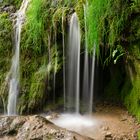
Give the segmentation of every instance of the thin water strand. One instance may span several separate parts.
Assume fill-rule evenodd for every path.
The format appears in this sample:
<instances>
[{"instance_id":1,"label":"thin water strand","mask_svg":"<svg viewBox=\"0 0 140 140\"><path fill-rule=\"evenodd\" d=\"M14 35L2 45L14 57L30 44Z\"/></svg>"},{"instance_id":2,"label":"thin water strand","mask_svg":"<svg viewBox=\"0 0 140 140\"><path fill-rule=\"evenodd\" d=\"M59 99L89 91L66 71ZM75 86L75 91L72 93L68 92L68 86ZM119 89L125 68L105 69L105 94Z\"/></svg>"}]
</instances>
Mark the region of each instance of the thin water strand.
<instances>
[{"instance_id":1,"label":"thin water strand","mask_svg":"<svg viewBox=\"0 0 140 140\"><path fill-rule=\"evenodd\" d=\"M93 104L94 90L94 82L95 68L95 57L96 49L96 45L94 45L92 57L92 63L91 76L90 89L90 102L89 113L91 114L93 110Z\"/></svg>"},{"instance_id":2,"label":"thin water strand","mask_svg":"<svg viewBox=\"0 0 140 140\"><path fill-rule=\"evenodd\" d=\"M54 62L55 60L54 65L54 73L53 86L53 101L55 104L55 100L56 96L55 98L56 94L55 96L56 92L55 94L56 90L56 79L57 65L57 32L55 30L55 58Z\"/></svg>"},{"instance_id":3,"label":"thin water strand","mask_svg":"<svg viewBox=\"0 0 140 140\"><path fill-rule=\"evenodd\" d=\"M48 79L47 82L48 80L48 87L50 87L50 76L51 62L51 48L50 50L51 44L51 31L49 35L48 33L48 68L47 66L48 70L48 77L47 75Z\"/></svg>"},{"instance_id":4,"label":"thin water strand","mask_svg":"<svg viewBox=\"0 0 140 140\"><path fill-rule=\"evenodd\" d=\"M80 99L79 101L80 96L79 94L80 84L79 86L80 80L80 28L78 18L76 13L74 13L71 18L70 23L69 39L68 50L67 49L68 54L67 71L68 73L67 78L67 107L69 111L72 110L73 110L78 113L79 113L79 105Z\"/></svg>"},{"instance_id":5,"label":"thin water strand","mask_svg":"<svg viewBox=\"0 0 140 140\"><path fill-rule=\"evenodd\" d=\"M23 0L22 4L19 10L16 14L17 18L16 17L15 30L15 51L14 55L12 59L12 63L8 78L9 80L9 89L8 102L7 109L8 115L16 115L16 110L17 98L19 90L19 65L20 49L21 32L22 25L23 23L24 22L26 9L28 5L29 1L30 0Z\"/></svg>"},{"instance_id":6,"label":"thin water strand","mask_svg":"<svg viewBox=\"0 0 140 140\"><path fill-rule=\"evenodd\" d=\"M65 63L65 38L64 25L64 11L63 9L62 20L62 34L63 48L63 89L64 103L64 111L65 109L66 94L66 89L64 88L66 88L65 84L66 86L65 82L66 82L65 70L66 72Z\"/></svg>"},{"instance_id":7,"label":"thin water strand","mask_svg":"<svg viewBox=\"0 0 140 140\"><path fill-rule=\"evenodd\" d=\"M84 5L84 14L85 28L85 47L84 62L84 66L83 81L83 93L82 98L84 111L88 112L87 111L89 110L89 105L90 107L89 102L90 98L89 85L89 60L88 56L89 57L88 53L88 49L87 34L87 26L86 21L87 23L86 18L86 5Z\"/></svg>"}]
</instances>

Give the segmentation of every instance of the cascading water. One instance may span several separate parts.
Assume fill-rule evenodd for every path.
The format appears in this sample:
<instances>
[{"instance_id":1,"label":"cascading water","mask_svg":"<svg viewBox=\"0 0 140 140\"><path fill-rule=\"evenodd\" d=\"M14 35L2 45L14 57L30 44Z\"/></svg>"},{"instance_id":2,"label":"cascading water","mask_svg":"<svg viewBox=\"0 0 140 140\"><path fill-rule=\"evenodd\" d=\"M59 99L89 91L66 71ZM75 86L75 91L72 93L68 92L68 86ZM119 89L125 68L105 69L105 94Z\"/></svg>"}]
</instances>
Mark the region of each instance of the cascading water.
<instances>
[{"instance_id":1,"label":"cascading water","mask_svg":"<svg viewBox=\"0 0 140 140\"><path fill-rule=\"evenodd\" d=\"M51 31L49 35L48 33L48 87L50 87L50 76L51 62L51 48L50 50L51 44Z\"/></svg>"},{"instance_id":2,"label":"cascading water","mask_svg":"<svg viewBox=\"0 0 140 140\"><path fill-rule=\"evenodd\" d=\"M64 111L66 106L65 107L66 102L65 104L66 96L66 85L65 87L66 83L65 85L66 80L65 71L66 71L65 64L65 37L64 24L64 11L63 9L62 20L62 36L63 40L62 38L63 44L62 42L63 48L63 88L64 102Z\"/></svg>"},{"instance_id":3,"label":"cascading water","mask_svg":"<svg viewBox=\"0 0 140 140\"><path fill-rule=\"evenodd\" d=\"M87 26L86 22L87 24L86 15L86 6L88 5L84 5L84 9L85 25L85 50L84 63L84 67L83 82L83 87L82 102L84 111L88 112L87 113L91 114L93 109L93 104L94 88L94 80L95 64L95 50L96 46L94 46L92 56L92 64L93 65L89 66L89 62L88 47L87 30ZM90 71L89 69L90 67Z\"/></svg>"},{"instance_id":4,"label":"cascading water","mask_svg":"<svg viewBox=\"0 0 140 140\"><path fill-rule=\"evenodd\" d=\"M95 68L95 57L96 49L96 45L94 45L92 57L92 62L91 75L90 88L90 100L89 104L90 102L89 109L89 113L91 114L93 110L93 103L94 89L94 82Z\"/></svg>"},{"instance_id":5,"label":"cascading water","mask_svg":"<svg viewBox=\"0 0 140 140\"><path fill-rule=\"evenodd\" d=\"M55 30L55 56L54 69L54 73L53 86L53 101L55 105L55 96L56 92L55 94L56 86L56 79L57 65L57 32Z\"/></svg>"},{"instance_id":6,"label":"cascading water","mask_svg":"<svg viewBox=\"0 0 140 140\"><path fill-rule=\"evenodd\" d=\"M67 89L66 106L68 109L72 109L77 113L79 113L79 107L80 103L79 97L80 99L79 90L80 72L80 28L78 18L76 13L74 13L71 18L70 25L69 39L68 50L67 49L68 54L67 71L68 73L67 78Z\"/></svg>"},{"instance_id":7,"label":"cascading water","mask_svg":"<svg viewBox=\"0 0 140 140\"><path fill-rule=\"evenodd\" d=\"M9 78L7 79L10 79L9 85L9 89L8 104L7 109L8 115L14 115L16 114L16 110L17 98L19 90L18 87L19 89L19 65L20 49L20 44L21 34L21 30L23 22L24 22L26 9L28 5L29 0L23 0L22 4L19 10L16 14L17 18L16 17L15 28L15 53L12 59L12 63L11 68L9 74Z\"/></svg>"},{"instance_id":8,"label":"cascading water","mask_svg":"<svg viewBox=\"0 0 140 140\"><path fill-rule=\"evenodd\" d=\"M83 89L82 94L82 105L84 106L82 106L84 110L84 111L89 112L89 109L86 108L89 108L90 104L89 103L90 98L89 85L89 60L88 56L89 58L88 52L88 48L87 37L87 33L86 18L86 7L84 4L84 10L85 24L85 47L84 62L84 66L83 81L83 87L82 91Z\"/></svg>"}]
</instances>

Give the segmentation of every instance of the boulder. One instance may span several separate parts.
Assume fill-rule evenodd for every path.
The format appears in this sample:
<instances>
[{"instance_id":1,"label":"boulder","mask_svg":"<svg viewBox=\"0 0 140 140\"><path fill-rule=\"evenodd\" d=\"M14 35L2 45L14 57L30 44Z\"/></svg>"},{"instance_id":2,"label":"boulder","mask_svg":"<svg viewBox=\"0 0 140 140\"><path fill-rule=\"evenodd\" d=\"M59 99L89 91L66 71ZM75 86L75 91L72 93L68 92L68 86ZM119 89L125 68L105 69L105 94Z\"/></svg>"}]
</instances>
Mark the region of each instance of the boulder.
<instances>
[{"instance_id":1,"label":"boulder","mask_svg":"<svg viewBox=\"0 0 140 140\"><path fill-rule=\"evenodd\" d=\"M13 139L20 140L49 140L47 139L54 140L92 140L91 138L85 137L80 135L76 133L59 127L55 125L49 121L45 118L41 116L37 115L33 116L10 116L1 116L0 119L0 140L5 140L10 139L15 140Z\"/></svg>"}]
</instances>

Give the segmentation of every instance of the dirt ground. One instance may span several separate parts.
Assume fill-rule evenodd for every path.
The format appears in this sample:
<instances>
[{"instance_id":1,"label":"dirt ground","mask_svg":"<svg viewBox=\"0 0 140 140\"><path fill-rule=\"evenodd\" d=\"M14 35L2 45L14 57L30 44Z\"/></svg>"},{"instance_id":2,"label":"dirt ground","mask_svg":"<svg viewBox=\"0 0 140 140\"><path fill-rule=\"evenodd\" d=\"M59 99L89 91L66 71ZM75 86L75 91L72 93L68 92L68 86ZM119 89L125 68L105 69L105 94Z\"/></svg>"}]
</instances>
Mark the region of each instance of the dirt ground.
<instances>
[{"instance_id":1,"label":"dirt ground","mask_svg":"<svg viewBox=\"0 0 140 140\"><path fill-rule=\"evenodd\" d=\"M136 120L135 118L130 115L127 110L121 107L111 106L113 105L108 105L102 106L104 105L99 105L98 107L97 105L96 113L92 115L95 120L96 118L98 122L100 122L98 126L95 128L95 132L93 132L90 136L96 139L97 140L107 139L122 140L138 140L137 133L140 129L140 125Z\"/></svg>"}]
</instances>

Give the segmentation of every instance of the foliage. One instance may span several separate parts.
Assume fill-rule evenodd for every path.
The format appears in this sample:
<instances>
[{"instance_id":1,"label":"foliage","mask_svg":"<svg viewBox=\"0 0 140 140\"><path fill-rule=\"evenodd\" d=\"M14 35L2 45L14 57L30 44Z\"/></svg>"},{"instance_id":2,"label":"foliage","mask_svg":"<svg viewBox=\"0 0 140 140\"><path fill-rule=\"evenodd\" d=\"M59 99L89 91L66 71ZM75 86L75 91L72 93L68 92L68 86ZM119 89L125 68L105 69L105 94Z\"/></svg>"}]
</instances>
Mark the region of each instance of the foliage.
<instances>
[{"instance_id":1,"label":"foliage","mask_svg":"<svg viewBox=\"0 0 140 140\"><path fill-rule=\"evenodd\" d=\"M139 17L140 13L138 12L140 9L137 4L132 2L131 5L128 6L131 10L128 17L125 22L125 26L120 28L123 28L119 37L121 45L116 45L117 43L116 44L115 42L116 47L113 51L111 58L111 63L115 62L114 61L114 60L118 60L118 56L119 57L124 59L119 59L120 64L112 65L108 63L111 75L109 79L109 83L106 87L106 97L109 98L114 99L114 97L124 103L128 110L131 114L136 115L137 118L140 122L140 104L139 100L140 94L139 95L140 87L140 69L139 58L140 58L139 51L140 51L139 44L140 46L139 38L140 40L139 31ZM125 53L125 57L121 56ZM111 69L113 65L114 69Z\"/></svg>"},{"instance_id":2,"label":"foliage","mask_svg":"<svg viewBox=\"0 0 140 140\"><path fill-rule=\"evenodd\" d=\"M133 61L133 65L129 62L127 66L128 72L127 72L128 74L125 80L126 81L124 86L122 90L122 98L124 101L124 103L128 109L132 114L136 115L137 118L140 122L140 92L139 94L140 88L140 65L138 61L134 59L131 61ZM130 77L130 79L127 78Z\"/></svg>"},{"instance_id":3,"label":"foliage","mask_svg":"<svg viewBox=\"0 0 140 140\"><path fill-rule=\"evenodd\" d=\"M0 98L2 98L3 104L5 107L6 103L7 95L8 93L7 88L8 84L7 86L7 81L5 79L7 75L10 68L11 59L12 53L11 54L12 50L12 33L13 35L12 28L12 23L9 19L9 14L5 13L0 13Z\"/></svg>"},{"instance_id":4,"label":"foliage","mask_svg":"<svg viewBox=\"0 0 140 140\"><path fill-rule=\"evenodd\" d=\"M28 39L24 40L26 41L25 45L21 47L25 47L22 49L32 49L34 51L40 52L41 44L42 46L41 42L42 34L41 35L43 28L42 22L41 11L41 6L42 4L40 0L33 0L30 5L27 12L27 17L26 21L27 21L25 26L26 28L25 27L26 37ZM28 47L32 47L33 48L28 48Z\"/></svg>"},{"instance_id":5,"label":"foliage","mask_svg":"<svg viewBox=\"0 0 140 140\"><path fill-rule=\"evenodd\" d=\"M100 20L102 17L102 15L104 11L104 6L103 8L105 1L106 3L106 0L102 2L103 1L96 0L92 0L91 2L90 0L88 4L87 2L87 27L88 45L90 52L91 50L94 46L95 45L96 45L98 49L99 43L99 30L98 26L100 25Z\"/></svg>"},{"instance_id":6,"label":"foliage","mask_svg":"<svg viewBox=\"0 0 140 140\"><path fill-rule=\"evenodd\" d=\"M105 57L109 60L106 61L111 61L111 56L114 50L115 48L116 50L116 45L120 45L120 36L122 31L125 26L125 23L130 13L129 7L127 1L125 2L121 0L114 0L116 1L110 0L103 0L105 1L97 0L91 0L93 1L88 1L87 8L87 26L88 34L87 32L88 40L88 46L89 52L93 51L93 48L96 47L96 53L98 57L100 54L100 46L105 46L108 51L109 51L108 56Z\"/></svg>"},{"instance_id":7,"label":"foliage","mask_svg":"<svg viewBox=\"0 0 140 140\"><path fill-rule=\"evenodd\" d=\"M113 63L116 64L118 60L122 58L123 55L125 55L125 52L122 46L121 45L117 45L116 48L115 47L113 51L111 56L110 54L109 57L108 56L104 62L104 67L109 65L111 59L112 61L113 59Z\"/></svg>"},{"instance_id":8,"label":"foliage","mask_svg":"<svg viewBox=\"0 0 140 140\"><path fill-rule=\"evenodd\" d=\"M138 133L138 140L140 140L140 130Z\"/></svg>"},{"instance_id":9,"label":"foliage","mask_svg":"<svg viewBox=\"0 0 140 140\"><path fill-rule=\"evenodd\" d=\"M37 108L40 109L48 95L48 91L52 92L52 82L54 73L57 75L62 69L63 60L62 47L62 36L64 30L65 38L67 38L67 29L71 14L76 11L80 22L82 38L81 44L84 44L85 34L84 36L85 28L85 23L84 18L86 18L87 30L87 39L89 53L93 53L92 52L96 46L96 50L97 56L103 57L104 65L110 67L111 78L105 90L109 97L116 97L119 101L121 99L132 113L140 117L139 94L139 73L140 45L140 35L139 22L137 22L140 18L138 17L140 9L138 0L129 1L117 0L86 0L77 0L63 0L54 1L48 0L31 0L26 15L26 19L22 29L21 41L20 74L20 79L21 83L18 109L21 114L26 110L30 112ZM6 88L7 85L4 80L10 68L10 61L13 44L12 43L12 24L7 13L2 13L0 16L0 59L0 86ZM116 70L114 73L114 68L119 69L118 64L121 68L120 60L121 62L126 55L135 58L135 67L137 74L127 75L124 82L123 75ZM10 4L15 5L17 10L21 4L21 0L5 0L3 4ZM83 5L86 5L86 17L84 17L84 10ZM100 49L104 49L104 56L101 56ZM62 28L62 18L65 25ZM129 23L130 18L134 22ZM61 81L57 81L57 85ZM1 89L1 93L5 90ZM129 60L128 57L125 61Z\"/></svg>"},{"instance_id":10,"label":"foliage","mask_svg":"<svg viewBox=\"0 0 140 140\"><path fill-rule=\"evenodd\" d=\"M7 54L10 52L9 49L11 50L12 46L11 48L12 44L11 40L12 30L12 24L10 20L9 19L8 20L9 16L7 13L3 13L1 14L0 15L0 53L3 53L4 51L8 53ZM6 44L6 48L5 46Z\"/></svg>"},{"instance_id":11,"label":"foliage","mask_svg":"<svg viewBox=\"0 0 140 140\"><path fill-rule=\"evenodd\" d=\"M29 99L28 110L33 109L36 107L39 107L40 103L42 106L44 102L43 101L44 94L45 90L46 79L44 79L48 76L46 75L47 73L47 69L45 65L44 66L40 66L42 67L35 73L34 74L31 81L32 81L30 88L29 95Z\"/></svg>"},{"instance_id":12,"label":"foliage","mask_svg":"<svg viewBox=\"0 0 140 140\"><path fill-rule=\"evenodd\" d=\"M62 24L62 13L66 18L66 13L68 12L68 8L66 7L59 6L56 8L54 3L50 1L40 0L41 1L36 0L32 0L29 6L27 11L25 24L23 26L21 42L21 92L18 107L19 112L22 113L26 111L24 110L28 110L28 112L32 112L33 111L38 110L43 107L42 105L44 100L49 93L45 94L51 89L49 84L52 84L52 80L53 73L57 73L61 70L62 66L62 53L63 52L59 51L62 50L61 40L60 43L58 38L62 33L61 22ZM53 35L52 32L56 32Z\"/></svg>"}]
</instances>

